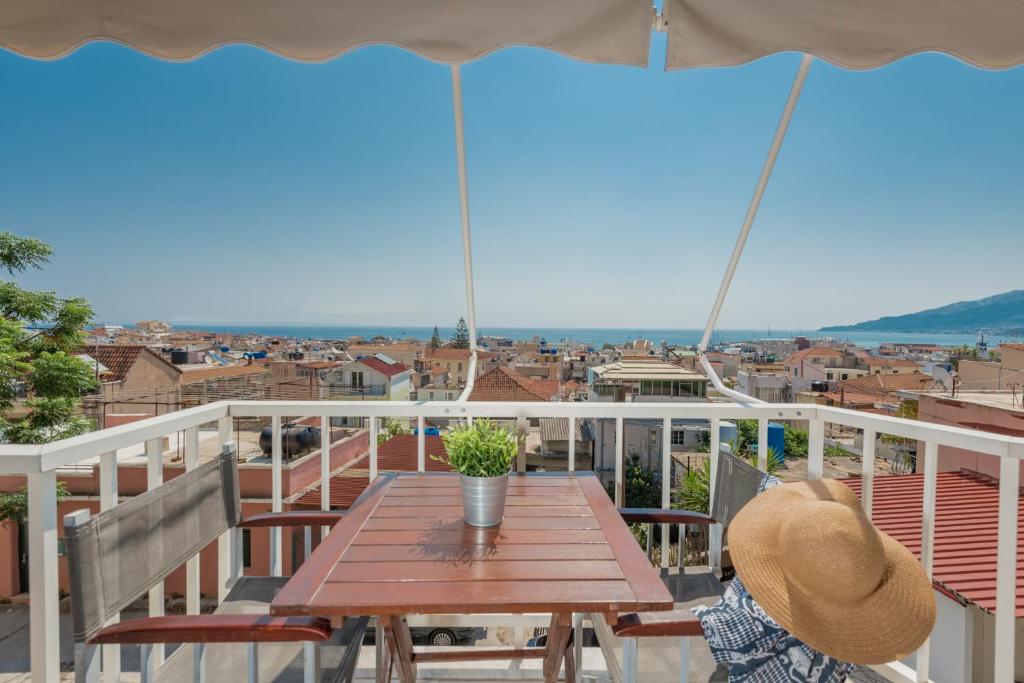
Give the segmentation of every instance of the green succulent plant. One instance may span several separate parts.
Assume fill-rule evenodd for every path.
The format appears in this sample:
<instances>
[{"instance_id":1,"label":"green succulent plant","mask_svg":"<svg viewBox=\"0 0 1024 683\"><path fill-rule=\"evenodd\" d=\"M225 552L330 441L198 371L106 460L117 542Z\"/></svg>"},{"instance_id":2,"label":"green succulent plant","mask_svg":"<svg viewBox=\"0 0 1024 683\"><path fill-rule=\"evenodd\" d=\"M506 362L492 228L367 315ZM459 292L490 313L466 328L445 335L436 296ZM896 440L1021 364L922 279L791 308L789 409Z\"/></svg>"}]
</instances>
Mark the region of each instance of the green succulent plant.
<instances>
[{"instance_id":1,"label":"green succulent plant","mask_svg":"<svg viewBox=\"0 0 1024 683\"><path fill-rule=\"evenodd\" d=\"M448 430L442 437L448 454L444 457L432 455L432 459L449 464L456 471L464 475L474 477L493 477L505 475L510 471L512 463L518 454L518 440L513 430L495 425L488 419L477 419L470 425L461 425Z\"/></svg>"}]
</instances>

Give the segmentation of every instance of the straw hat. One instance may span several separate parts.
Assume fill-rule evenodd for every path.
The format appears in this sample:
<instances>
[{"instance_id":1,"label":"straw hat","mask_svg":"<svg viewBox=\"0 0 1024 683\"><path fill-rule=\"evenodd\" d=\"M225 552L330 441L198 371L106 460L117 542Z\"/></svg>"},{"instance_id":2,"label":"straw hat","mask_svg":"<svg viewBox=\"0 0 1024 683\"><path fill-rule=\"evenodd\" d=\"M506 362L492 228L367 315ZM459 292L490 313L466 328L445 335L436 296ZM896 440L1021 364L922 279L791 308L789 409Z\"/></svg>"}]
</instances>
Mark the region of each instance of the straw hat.
<instances>
[{"instance_id":1,"label":"straw hat","mask_svg":"<svg viewBox=\"0 0 1024 683\"><path fill-rule=\"evenodd\" d=\"M766 613L798 639L824 654L855 664L878 664L900 659L916 650L930 634L935 621L936 607L931 584L916 557L899 542L877 529L863 512L855 493L838 481L824 480L785 484L768 490L744 506L729 526L728 533L733 564L745 587Z\"/></svg>"}]
</instances>

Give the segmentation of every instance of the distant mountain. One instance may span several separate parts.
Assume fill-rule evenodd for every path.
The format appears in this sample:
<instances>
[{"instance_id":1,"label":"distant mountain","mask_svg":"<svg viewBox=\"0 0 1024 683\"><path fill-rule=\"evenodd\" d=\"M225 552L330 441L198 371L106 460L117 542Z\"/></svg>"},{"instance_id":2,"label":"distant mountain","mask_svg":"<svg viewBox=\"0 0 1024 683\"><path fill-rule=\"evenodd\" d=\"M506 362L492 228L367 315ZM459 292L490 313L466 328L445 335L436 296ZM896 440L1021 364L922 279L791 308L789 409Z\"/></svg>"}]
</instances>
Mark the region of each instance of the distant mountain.
<instances>
[{"instance_id":1,"label":"distant mountain","mask_svg":"<svg viewBox=\"0 0 1024 683\"><path fill-rule=\"evenodd\" d=\"M1019 334L1024 328L1024 290L1015 290L976 300L959 302L936 308L898 316L890 316L851 325L835 325L821 328L822 331L871 331L937 333L973 333L980 330L997 334Z\"/></svg>"}]
</instances>

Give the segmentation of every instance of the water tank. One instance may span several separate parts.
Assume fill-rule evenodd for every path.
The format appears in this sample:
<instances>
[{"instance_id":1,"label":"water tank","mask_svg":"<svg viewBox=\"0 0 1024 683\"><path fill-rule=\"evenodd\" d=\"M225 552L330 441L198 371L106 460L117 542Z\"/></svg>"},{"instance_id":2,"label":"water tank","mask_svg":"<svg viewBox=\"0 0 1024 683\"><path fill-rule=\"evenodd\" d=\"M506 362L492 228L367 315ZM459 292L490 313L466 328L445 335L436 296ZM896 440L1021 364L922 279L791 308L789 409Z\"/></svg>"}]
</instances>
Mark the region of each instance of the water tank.
<instances>
[{"instance_id":1,"label":"water tank","mask_svg":"<svg viewBox=\"0 0 1024 683\"><path fill-rule=\"evenodd\" d=\"M728 444L737 439L737 427L735 423L724 421L720 421L720 442Z\"/></svg>"},{"instance_id":2,"label":"water tank","mask_svg":"<svg viewBox=\"0 0 1024 683\"><path fill-rule=\"evenodd\" d=\"M172 364L177 365L181 365L188 364L189 360L189 355L187 351L179 349L173 349L170 354Z\"/></svg>"},{"instance_id":3,"label":"water tank","mask_svg":"<svg viewBox=\"0 0 1024 683\"><path fill-rule=\"evenodd\" d=\"M290 458L318 446L320 439L320 428L289 423L282 427L282 453L284 457ZM267 426L260 432L259 445L264 454L268 455L272 454L272 427Z\"/></svg>"},{"instance_id":4,"label":"water tank","mask_svg":"<svg viewBox=\"0 0 1024 683\"><path fill-rule=\"evenodd\" d=\"M784 459L785 453L785 429L782 424L769 422L768 427L768 436L767 441L769 448L773 449L778 455L780 459Z\"/></svg>"},{"instance_id":5,"label":"water tank","mask_svg":"<svg viewBox=\"0 0 1024 683\"><path fill-rule=\"evenodd\" d=\"M824 381L817 380L811 382L811 392L828 392L828 383Z\"/></svg>"}]
</instances>

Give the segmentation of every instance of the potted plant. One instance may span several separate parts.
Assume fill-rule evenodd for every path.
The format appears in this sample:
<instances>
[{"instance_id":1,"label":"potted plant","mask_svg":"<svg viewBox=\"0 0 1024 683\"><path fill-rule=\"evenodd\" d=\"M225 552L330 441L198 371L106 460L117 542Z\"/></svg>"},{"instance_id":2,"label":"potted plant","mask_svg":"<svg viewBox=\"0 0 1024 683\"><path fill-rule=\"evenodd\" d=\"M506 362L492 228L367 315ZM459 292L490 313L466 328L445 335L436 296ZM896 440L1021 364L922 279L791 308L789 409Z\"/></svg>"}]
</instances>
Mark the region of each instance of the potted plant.
<instances>
[{"instance_id":1,"label":"potted plant","mask_svg":"<svg viewBox=\"0 0 1024 683\"><path fill-rule=\"evenodd\" d=\"M435 460L445 462L460 474L460 480L465 520L467 524L478 527L494 527L502 522L511 465L518 452L518 440L513 430L496 426L488 419L478 419L467 425L461 425L447 431L442 437L448 454L444 457L432 456Z\"/></svg>"}]
</instances>

